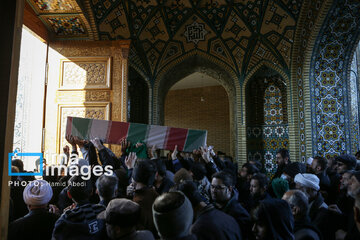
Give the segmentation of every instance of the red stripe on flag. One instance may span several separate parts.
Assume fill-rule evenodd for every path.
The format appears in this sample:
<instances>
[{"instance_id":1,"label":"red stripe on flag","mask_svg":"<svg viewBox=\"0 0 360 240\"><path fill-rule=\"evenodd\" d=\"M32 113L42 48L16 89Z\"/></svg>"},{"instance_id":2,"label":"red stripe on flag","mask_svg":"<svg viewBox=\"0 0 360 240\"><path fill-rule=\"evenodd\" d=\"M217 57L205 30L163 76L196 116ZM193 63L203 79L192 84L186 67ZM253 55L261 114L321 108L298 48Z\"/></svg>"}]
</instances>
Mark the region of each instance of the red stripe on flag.
<instances>
[{"instance_id":1,"label":"red stripe on flag","mask_svg":"<svg viewBox=\"0 0 360 240\"><path fill-rule=\"evenodd\" d=\"M67 117L66 132L66 136L70 136L72 133L72 117Z\"/></svg>"},{"instance_id":2,"label":"red stripe on flag","mask_svg":"<svg viewBox=\"0 0 360 240\"><path fill-rule=\"evenodd\" d=\"M111 127L108 128L109 130L108 138L107 143L112 144L120 144L120 140L127 137L128 131L130 124L131 123L123 122L116 122L112 121L111 123Z\"/></svg>"},{"instance_id":3,"label":"red stripe on flag","mask_svg":"<svg viewBox=\"0 0 360 240\"><path fill-rule=\"evenodd\" d=\"M182 151L184 147L188 131L187 129L179 128L171 128L168 130L169 132L166 140L165 147L166 145L165 149L172 150L174 149L175 145L177 145L177 149L180 151Z\"/></svg>"}]
</instances>

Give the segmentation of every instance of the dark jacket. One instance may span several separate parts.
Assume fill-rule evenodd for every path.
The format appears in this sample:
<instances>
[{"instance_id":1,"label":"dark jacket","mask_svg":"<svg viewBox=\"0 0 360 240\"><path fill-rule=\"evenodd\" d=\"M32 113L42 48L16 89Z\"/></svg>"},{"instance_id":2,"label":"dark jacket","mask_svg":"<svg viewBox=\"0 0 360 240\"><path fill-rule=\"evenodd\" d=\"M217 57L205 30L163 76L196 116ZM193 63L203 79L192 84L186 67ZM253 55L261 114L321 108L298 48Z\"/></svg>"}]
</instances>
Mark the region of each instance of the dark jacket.
<instances>
[{"instance_id":1,"label":"dark jacket","mask_svg":"<svg viewBox=\"0 0 360 240\"><path fill-rule=\"evenodd\" d=\"M286 201L278 199L273 199L267 200L262 201L259 208L260 208L259 212L262 212L259 220L266 221L270 231L269 232L271 238L267 239L280 240L293 240L294 238L293 232L294 226L294 221L289 204Z\"/></svg>"},{"instance_id":2,"label":"dark jacket","mask_svg":"<svg viewBox=\"0 0 360 240\"><path fill-rule=\"evenodd\" d=\"M192 226L191 231L192 234L196 235L199 240L213 240L242 239L240 229L236 221L230 216L221 211L217 210L213 205L208 205L202 209L198 215L196 216L196 220Z\"/></svg>"},{"instance_id":3,"label":"dark jacket","mask_svg":"<svg viewBox=\"0 0 360 240\"><path fill-rule=\"evenodd\" d=\"M321 240L322 238L322 236L320 232L314 225L310 223L310 220L307 215L303 220L296 220L295 223L294 228L294 232L295 240Z\"/></svg>"},{"instance_id":4,"label":"dark jacket","mask_svg":"<svg viewBox=\"0 0 360 240\"><path fill-rule=\"evenodd\" d=\"M149 230L152 232L155 237L157 237L157 231L155 227L153 219L152 206L154 202L158 195L158 193L152 188L143 188L135 191L134 198L133 196L133 201L139 204L141 209L141 213L140 222L138 226L139 231L140 230L145 230L143 229Z\"/></svg>"},{"instance_id":5,"label":"dark jacket","mask_svg":"<svg viewBox=\"0 0 360 240\"><path fill-rule=\"evenodd\" d=\"M244 238L248 235L246 234L251 232L251 227L250 216L246 209L243 208L241 204L237 201L237 196L234 195L228 202L221 210L235 219L238 224L243 235Z\"/></svg>"},{"instance_id":6,"label":"dark jacket","mask_svg":"<svg viewBox=\"0 0 360 240\"><path fill-rule=\"evenodd\" d=\"M104 205L86 203L77 206L76 208L67 211L63 213L56 223L53 233L53 239L60 240L65 239L63 240L75 239L73 240L84 239L92 240L99 239L107 239L105 222L103 220L97 219L97 215L105 209Z\"/></svg>"},{"instance_id":7,"label":"dark jacket","mask_svg":"<svg viewBox=\"0 0 360 240\"><path fill-rule=\"evenodd\" d=\"M170 188L174 186L175 185L174 182L169 179L170 178L164 177L161 184L160 184L159 188L156 188L157 193L160 195L163 193L169 192Z\"/></svg>"},{"instance_id":8,"label":"dark jacket","mask_svg":"<svg viewBox=\"0 0 360 240\"><path fill-rule=\"evenodd\" d=\"M324 199L321 194L322 193L318 193L315 199L310 203L309 216L312 222L313 221L316 219L316 218L319 212L323 209L327 209L327 206L325 202L324 203Z\"/></svg>"},{"instance_id":9,"label":"dark jacket","mask_svg":"<svg viewBox=\"0 0 360 240\"><path fill-rule=\"evenodd\" d=\"M135 231L132 233L122 237L116 239L119 240L154 240L154 238L151 232L147 230L142 230L140 231Z\"/></svg>"},{"instance_id":10,"label":"dark jacket","mask_svg":"<svg viewBox=\"0 0 360 240\"><path fill-rule=\"evenodd\" d=\"M59 217L54 214L47 211L47 209L36 209L31 211L26 215L24 217L20 218L13 222L9 225L8 240L31 239L40 239L38 240L47 239L51 239L52 234L55 223Z\"/></svg>"}]
</instances>

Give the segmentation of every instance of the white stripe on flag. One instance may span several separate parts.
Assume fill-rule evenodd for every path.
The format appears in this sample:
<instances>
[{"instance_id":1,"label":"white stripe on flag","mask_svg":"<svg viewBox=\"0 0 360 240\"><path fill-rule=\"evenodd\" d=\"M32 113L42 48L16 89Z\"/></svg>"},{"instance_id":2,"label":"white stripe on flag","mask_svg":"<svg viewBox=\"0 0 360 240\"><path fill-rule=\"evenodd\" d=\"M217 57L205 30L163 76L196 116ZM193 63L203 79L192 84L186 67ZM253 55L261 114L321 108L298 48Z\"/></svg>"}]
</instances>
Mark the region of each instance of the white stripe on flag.
<instances>
[{"instance_id":1,"label":"white stripe on flag","mask_svg":"<svg viewBox=\"0 0 360 240\"><path fill-rule=\"evenodd\" d=\"M159 149L164 149L165 147L165 142L167 134L168 129L169 128L165 126L151 125L150 126L147 137L147 144L150 148L151 147L156 144L156 148Z\"/></svg>"},{"instance_id":2,"label":"white stripe on flag","mask_svg":"<svg viewBox=\"0 0 360 240\"><path fill-rule=\"evenodd\" d=\"M92 122L90 133L89 135L90 139L92 139L96 137L102 140L103 142L107 137L108 128L111 121L93 119Z\"/></svg>"}]
</instances>

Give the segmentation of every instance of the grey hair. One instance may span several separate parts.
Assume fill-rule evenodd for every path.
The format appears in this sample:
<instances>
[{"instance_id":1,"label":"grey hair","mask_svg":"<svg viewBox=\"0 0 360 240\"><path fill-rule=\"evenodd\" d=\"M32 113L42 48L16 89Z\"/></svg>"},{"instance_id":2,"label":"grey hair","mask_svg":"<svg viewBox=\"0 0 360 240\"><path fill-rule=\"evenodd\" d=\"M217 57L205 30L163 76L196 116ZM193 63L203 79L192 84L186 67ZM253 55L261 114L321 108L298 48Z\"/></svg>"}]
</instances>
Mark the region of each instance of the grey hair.
<instances>
[{"instance_id":1,"label":"grey hair","mask_svg":"<svg viewBox=\"0 0 360 240\"><path fill-rule=\"evenodd\" d=\"M106 200L110 200L116 196L116 192L118 189L118 180L117 176L113 175L103 175L99 177L96 182L96 188L99 194L99 196Z\"/></svg>"},{"instance_id":2,"label":"grey hair","mask_svg":"<svg viewBox=\"0 0 360 240\"><path fill-rule=\"evenodd\" d=\"M290 190L286 193L291 193L291 195L287 200L287 201L290 205L291 206L295 206L299 207L301 215L306 215L308 211L309 208L308 199L307 195L303 192L299 190Z\"/></svg>"}]
</instances>

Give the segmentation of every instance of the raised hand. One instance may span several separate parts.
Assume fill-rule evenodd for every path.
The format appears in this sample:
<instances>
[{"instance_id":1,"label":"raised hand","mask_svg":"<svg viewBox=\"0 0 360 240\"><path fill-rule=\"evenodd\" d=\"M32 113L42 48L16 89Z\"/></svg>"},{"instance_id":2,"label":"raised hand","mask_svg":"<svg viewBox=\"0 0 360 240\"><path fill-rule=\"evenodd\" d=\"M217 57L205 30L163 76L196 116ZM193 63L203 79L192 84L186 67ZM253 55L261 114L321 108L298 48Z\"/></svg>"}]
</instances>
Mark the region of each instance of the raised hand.
<instances>
[{"instance_id":1,"label":"raised hand","mask_svg":"<svg viewBox=\"0 0 360 240\"><path fill-rule=\"evenodd\" d=\"M77 144L81 149L83 147L86 142L85 140L78 138L80 137L75 136L73 137L74 139L75 144Z\"/></svg>"},{"instance_id":2,"label":"raised hand","mask_svg":"<svg viewBox=\"0 0 360 240\"><path fill-rule=\"evenodd\" d=\"M155 144L154 144L149 152L150 152L150 159L156 159L158 157L156 151L157 149Z\"/></svg>"},{"instance_id":3,"label":"raised hand","mask_svg":"<svg viewBox=\"0 0 360 240\"><path fill-rule=\"evenodd\" d=\"M95 139L90 140L93 144L99 151L103 149L104 148L105 148L101 142L99 138L93 138Z\"/></svg>"},{"instance_id":4,"label":"raised hand","mask_svg":"<svg viewBox=\"0 0 360 240\"><path fill-rule=\"evenodd\" d=\"M177 151L177 145L176 144L174 150L171 155L172 160L178 159L177 158L178 149Z\"/></svg>"},{"instance_id":5,"label":"raised hand","mask_svg":"<svg viewBox=\"0 0 360 240\"><path fill-rule=\"evenodd\" d=\"M126 165L128 169L133 169L136 161L137 157L135 152L130 152L130 153L127 157L126 155L125 161L125 165Z\"/></svg>"},{"instance_id":6,"label":"raised hand","mask_svg":"<svg viewBox=\"0 0 360 240\"><path fill-rule=\"evenodd\" d=\"M124 139L121 139L120 143L121 147L121 150L122 154L126 154L126 150L129 146L130 148L130 142L127 141L126 138L122 138Z\"/></svg>"},{"instance_id":7,"label":"raised hand","mask_svg":"<svg viewBox=\"0 0 360 240\"><path fill-rule=\"evenodd\" d=\"M76 147L76 144L73 136L71 135L66 135L65 139L69 142L69 144L73 145L72 146L72 147Z\"/></svg>"},{"instance_id":8,"label":"raised hand","mask_svg":"<svg viewBox=\"0 0 360 240\"><path fill-rule=\"evenodd\" d=\"M200 148L201 152L201 154L202 158L206 161L204 162L208 163L212 161L210 154L210 151L205 147L206 148L202 147Z\"/></svg>"}]
</instances>

